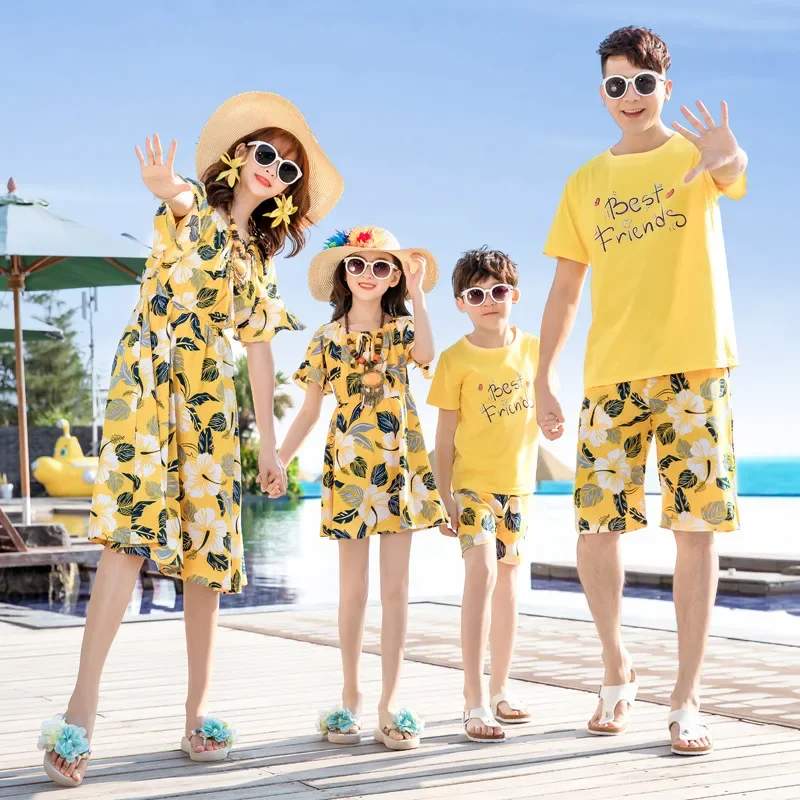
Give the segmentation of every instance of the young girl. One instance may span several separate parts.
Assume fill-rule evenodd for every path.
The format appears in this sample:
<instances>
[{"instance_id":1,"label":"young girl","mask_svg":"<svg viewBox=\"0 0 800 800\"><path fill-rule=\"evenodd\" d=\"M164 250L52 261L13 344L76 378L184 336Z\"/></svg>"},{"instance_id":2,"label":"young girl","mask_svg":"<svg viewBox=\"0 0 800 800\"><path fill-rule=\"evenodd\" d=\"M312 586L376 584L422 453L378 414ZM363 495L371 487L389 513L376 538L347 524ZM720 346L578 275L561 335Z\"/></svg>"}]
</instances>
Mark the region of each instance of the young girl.
<instances>
[{"instance_id":1,"label":"young girl","mask_svg":"<svg viewBox=\"0 0 800 800\"><path fill-rule=\"evenodd\" d=\"M232 356L226 330L246 346L261 446L259 465L261 485L286 486L285 470L276 455L272 413L274 372L270 341L277 331L303 327L284 307L277 290L272 258L287 246L291 256L303 249L307 227L323 218L340 198L343 183L298 110L286 100L268 92L251 92L229 99L211 116L199 140L195 163L202 182L188 182L173 173L176 141L164 157L158 135L146 141L146 155L136 148L145 185L163 204L156 213L153 249L142 278L140 297L114 359L89 530L91 540L107 545L100 561L89 604L77 683L65 713L43 723L39 747L45 750L44 770L58 784L77 787L85 773L96 714L102 669L145 557L153 560L162 573L182 578L188 661L188 689L183 749L194 761L225 759L234 737L227 724L205 714L220 593L239 593L246 582L240 521L241 473Z\"/></svg>"},{"instance_id":2,"label":"young girl","mask_svg":"<svg viewBox=\"0 0 800 800\"><path fill-rule=\"evenodd\" d=\"M418 748L422 722L414 712L397 707L396 697L406 635L408 580L411 532L439 525L446 518L433 477L415 405L408 386L407 366L417 364L426 374L435 349L423 294L434 287L438 270L433 256L425 250L402 250L392 233L378 227L360 227L334 235L309 265L309 282L314 299L330 302L334 309L331 322L316 332L294 380L307 390L305 401L278 454L287 465L319 419L323 395L334 391L338 404L332 419L324 455L321 536L339 541L339 631L344 677L342 707L322 717L319 726L330 742L349 744L360 742L362 698L359 685L359 665L368 586L369 538L381 534L380 561L382 613L382 687L375 738L393 750ZM413 320L404 301L409 296L413 305Z\"/></svg>"}]
</instances>

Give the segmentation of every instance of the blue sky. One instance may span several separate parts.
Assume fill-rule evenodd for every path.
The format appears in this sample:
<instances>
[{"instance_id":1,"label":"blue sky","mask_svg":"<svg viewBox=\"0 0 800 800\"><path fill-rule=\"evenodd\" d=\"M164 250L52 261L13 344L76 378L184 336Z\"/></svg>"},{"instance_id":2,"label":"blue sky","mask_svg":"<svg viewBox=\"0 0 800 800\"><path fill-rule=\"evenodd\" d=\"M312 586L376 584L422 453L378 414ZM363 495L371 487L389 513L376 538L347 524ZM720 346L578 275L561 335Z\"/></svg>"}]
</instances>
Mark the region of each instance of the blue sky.
<instances>
[{"instance_id":1,"label":"blue sky","mask_svg":"<svg viewBox=\"0 0 800 800\"><path fill-rule=\"evenodd\" d=\"M752 2L527 2L519 1L281 2L59 3L30 1L4 9L4 123L0 128L0 178L15 176L22 194L46 197L54 210L110 233L128 232L149 242L154 201L141 182L133 147L154 130L179 142L178 169L191 176L194 146L206 117L228 96L255 88L279 92L298 104L345 179L345 196L298 257L278 263L279 286L288 306L308 324L308 333L282 334L274 341L278 367L290 373L300 362L312 330L327 319L328 308L311 300L305 278L309 260L332 229L372 223L391 229L404 245L427 247L437 255L445 277L428 301L440 350L468 329L454 304L445 279L461 251L484 244L505 250L519 263L523 296L515 322L536 334L555 265L540 253L564 182L573 169L617 140L617 130L600 103L598 43L610 30L625 24L647 24L665 38L672 53L674 93L666 121L677 118L679 105L702 98L711 109L728 100L732 129L750 155L749 194L742 202L721 201L742 366L734 374L739 456L798 454L800 445L797 313L800 292L797 271L798 112L796 83L800 10L792 0ZM137 289L100 289L99 375L105 384L113 352ZM583 351L588 322L588 292L560 369L564 407L571 422L579 409ZM307 469L316 469L326 425L322 422L302 454ZM575 424L554 451L572 463ZM431 447L436 415L425 410L422 421ZM412 382L421 407L427 390L421 378Z\"/></svg>"}]
</instances>

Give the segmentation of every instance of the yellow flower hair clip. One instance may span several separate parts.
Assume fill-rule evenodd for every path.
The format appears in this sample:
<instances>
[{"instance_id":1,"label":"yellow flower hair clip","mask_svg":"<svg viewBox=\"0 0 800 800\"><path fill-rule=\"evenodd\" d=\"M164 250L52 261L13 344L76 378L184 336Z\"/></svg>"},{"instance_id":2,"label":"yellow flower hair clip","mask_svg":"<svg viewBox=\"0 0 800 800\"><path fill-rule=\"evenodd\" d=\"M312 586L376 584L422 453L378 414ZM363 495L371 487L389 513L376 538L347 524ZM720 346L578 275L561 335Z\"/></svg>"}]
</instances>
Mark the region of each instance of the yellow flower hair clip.
<instances>
[{"instance_id":1,"label":"yellow flower hair clip","mask_svg":"<svg viewBox=\"0 0 800 800\"><path fill-rule=\"evenodd\" d=\"M237 181L240 180L240 169L246 162L246 158L242 157L231 158L224 152L220 157L221 161L228 165L229 169L224 170L218 174L216 180L227 181L229 187L233 188Z\"/></svg>"},{"instance_id":2,"label":"yellow flower hair clip","mask_svg":"<svg viewBox=\"0 0 800 800\"><path fill-rule=\"evenodd\" d=\"M291 216L298 211L298 207L293 204L293 195L286 197L281 196L276 198L276 209L263 215L274 219L271 225L272 228L277 227L279 224L284 223L289 226Z\"/></svg>"}]
</instances>

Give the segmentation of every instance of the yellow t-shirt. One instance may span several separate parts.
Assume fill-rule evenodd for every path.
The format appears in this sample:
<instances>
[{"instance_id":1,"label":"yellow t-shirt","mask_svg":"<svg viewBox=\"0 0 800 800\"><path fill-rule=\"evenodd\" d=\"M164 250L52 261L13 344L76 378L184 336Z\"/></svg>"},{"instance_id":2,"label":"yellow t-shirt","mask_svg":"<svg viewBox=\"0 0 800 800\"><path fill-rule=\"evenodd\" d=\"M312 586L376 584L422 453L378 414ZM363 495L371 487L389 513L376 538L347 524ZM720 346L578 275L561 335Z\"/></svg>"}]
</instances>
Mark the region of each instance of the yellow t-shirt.
<instances>
[{"instance_id":1,"label":"yellow t-shirt","mask_svg":"<svg viewBox=\"0 0 800 800\"><path fill-rule=\"evenodd\" d=\"M583 165L568 180L544 249L546 255L591 265L592 322L588 337L584 371L585 386L591 387L708 368L734 366L737 361L732 309L718 199L721 194L739 200L746 192L745 175L722 191L706 171L686 185L683 177L700 159L698 149L677 133L654 151L616 156L607 151Z\"/></svg>"},{"instance_id":2,"label":"yellow t-shirt","mask_svg":"<svg viewBox=\"0 0 800 800\"><path fill-rule=\"evenodd\" d=\"M458 410L458 423L455 435L455 457L452 482L453 490L468 489L489 493L524 495L535 491L537 427L534 403L534 380L538 362L538 338L514 328L516 336L510 345L499 348L482 348L472 344L465 336L440 355L428 397L428 403L441 409Z\"/></svg>"}]
</instances>

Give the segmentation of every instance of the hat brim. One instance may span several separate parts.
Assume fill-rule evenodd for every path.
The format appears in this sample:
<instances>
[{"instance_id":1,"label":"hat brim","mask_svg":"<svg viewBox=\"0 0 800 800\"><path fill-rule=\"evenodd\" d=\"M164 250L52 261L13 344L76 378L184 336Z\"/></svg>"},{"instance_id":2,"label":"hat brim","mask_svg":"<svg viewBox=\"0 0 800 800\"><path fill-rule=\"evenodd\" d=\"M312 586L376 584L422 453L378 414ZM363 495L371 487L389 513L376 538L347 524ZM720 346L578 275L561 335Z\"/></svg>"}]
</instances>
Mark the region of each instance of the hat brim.
<instances>
[{"instance_id":1,"label":"hat brim","mask_svg":"<svg viewBox=\"0 0 800 800\"><path fill-rule=\"evenodd\" d=\"M316 254L309 265L308 278L309 288L314 299L323 302L329 302L332 294L335 271L341 261L348 256L356 253L375 252L385 252L396 256L402 261L406 260L412 253L420 253L426 260L425 273L422 286L423 292L428 293L433 289L438 279L438 264L434 256L427 250L423 248L405 248L401 249L381 248L366 248L351 246L340 246L326 249Z\"/></svg>"},{"instance_id":2,"label":"hat brim","mask_svg":"<svg viewBox=\"0 0 800 800\"><path fill-rule=\"evenodd\" d=\"M259 91L253 91L235 95L220 105L208 120L199 138L196 153L196 167L198 179L202 179L204 173L235 141L257 130L268 127L276 127L287 131L296 137L305 150L309 166L307 179L310 207L307 215L309 223L317 223L331 211L341 197L343 190L343 179L321 147L302 114L290 101L274 93Z\"/></svg>"}]
</instances>

